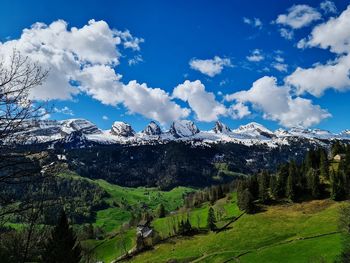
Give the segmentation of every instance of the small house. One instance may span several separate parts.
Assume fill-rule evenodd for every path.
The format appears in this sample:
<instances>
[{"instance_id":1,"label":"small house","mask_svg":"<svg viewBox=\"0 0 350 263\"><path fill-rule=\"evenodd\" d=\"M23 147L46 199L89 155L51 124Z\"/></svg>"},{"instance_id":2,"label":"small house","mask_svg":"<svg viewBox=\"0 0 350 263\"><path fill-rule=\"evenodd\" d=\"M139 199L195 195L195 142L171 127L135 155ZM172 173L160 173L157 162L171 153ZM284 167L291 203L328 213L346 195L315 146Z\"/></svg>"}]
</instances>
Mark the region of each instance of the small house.
<instances>
[{"instance_id":1,"label":"small house","mask_svg":"<svg viewBox=\"0 0 350 263\"><path fill-rule=\"evenodd\" d=\"M345 159L346 155L344 154L338 154L336 155L335 155L333 159L335 160L333 161L341 161Z\"/></svg>"},{"instance_id":2,"label":"small house","mask_svg":"<svg viewBox=\"0 0 350 263\"><path fill-rule=\"evenodd\" d=\"M142 220L138 223L136 231L137 238L136 247L137 252L138 251L144 250L144 249L152 247L153 245L154 230L153 229L150 225L150 220Z\"/></svg>"}]
</instances>

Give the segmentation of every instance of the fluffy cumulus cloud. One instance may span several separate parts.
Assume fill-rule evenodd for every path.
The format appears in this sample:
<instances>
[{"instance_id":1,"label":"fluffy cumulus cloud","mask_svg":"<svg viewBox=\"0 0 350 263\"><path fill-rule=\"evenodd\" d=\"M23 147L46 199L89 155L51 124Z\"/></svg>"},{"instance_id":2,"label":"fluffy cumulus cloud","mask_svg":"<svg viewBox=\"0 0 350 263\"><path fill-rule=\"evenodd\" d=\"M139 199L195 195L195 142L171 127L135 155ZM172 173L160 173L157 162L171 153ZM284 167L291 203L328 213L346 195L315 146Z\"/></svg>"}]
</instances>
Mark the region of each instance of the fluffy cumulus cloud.
<instances>
[{"instance_id":1,"label":"fluffy cumulus cloud","mask_svg":"<svg viewBox=\"0 0 350 263\"><path fill-rule=\"evenodd\" d=\"M244 104L251 104L253 108L262 111L264 118L270 120L277 121L282 125L286 127L309 127L317 124L324 119L331 116L328 112L317 105L314 105L311 100L298 97L293 98L290 94L289 88L284 86L278 86L276 78L265 76L255 81L249 90L237 92L226 96L226 101L235 101Z\"/></svg>"},{"instance_id":2,"label":"fluffy cumulus cloud","mask_svg":"<svg viewBox=\"0 0 350 263\"><path fill-rule=\"evenodd\" d=\"M234 119L241 119L245 117L250 115L251 113L248 106L241 102L238 102L238 103L231 105L228 110L228 114Z\"/></svg>"},{"instance_id":3,"label":"fluffy cumulus cloud","mask_svg":"<svg viewBox=\"0 0 350 263\"><path fill-rule=\"evenodd\" d=\"M313 29L309 37L302 40L298 43L298 48L317 47L327 49L336 54L336 58L335 59L324 64L318 63L310 68L304 68L298 67L291 75L286 78L286 82L291 85L294 86L299 94L307 92L315 96L322 96L325 90L331 88L340 91L350 90L350 80L349 76L350 68L350 32L349 28L350 22L350 5L346 10L342 12L340 16L335 18L330 18L328 21L317 26Z\"/></svg>"},{"instance_id":4,"label":"fluffy cumulus cloud","mask_svg":"<svg viewBox=\"0 0 350 263\"><path fill-rule=\"evenodd\" d=\"M279 15L276 20L275 22L280 25L287 26L293 29L298 29L307 26L313 22L314 21L321 19L321 15L316 9L311 7L307 5L294 5L288 9L288 13Z\"/></svg>"},{"instance_id":5,"label":"fluffy cumulus cloud","mask_svg":"<svg viewBox=\"0 0 350 263\"><path fill-rule=\"evenodd\" d=\"M249 56L246 57L248 61L254 62L258 62L264 60L264 56L261 51L262 50L256 49L254 49Z\"/></svg>"},{"instance_id":6,"label":"fluffy cumulus cloud","mask_svg":"<svg viewBox=\"0 0 350 263\"><path fill-rule=\"evenodd\" d=\"M135 80L126 85L122 81L122 76L115 71L121 57L121 48L139 51L143 39L132 36L129 31L121 31L110 28L106 22L91 20L84 26L80 28L73 27L69 28L66 22L61 19L48 25L41 23L36 23L30 28L24 29L19 39L12 40L0 43L0 57L4 58L6 64L14 49L18 51L23 55L36 62L45 69L49 69L49 76L42 86L33 89L31 95L34 100L53 100L58 99L63 100L72 99L77 93L84 93L106 105L114 105L123 104L130 113L137 113L163 123L188 116L190 110L182 108L173 101L165 91L149 87L145 84L138 84ZM137 63L142 60L142 56L136 55ZM63 109L56 109L60 113L68 113ZM225 66L225 59L221 64Z\"/></svg>"},{"instance_id":7,"label":"fluffy cumulus cloud","mask_svg":"<svg viewBox=\"0 0 350 263\"><path fill-rule=\"evenodd\" d=\"M243 20L244 23L260 29L264 26L263 25L262 21L258 18L250 18L244 17Z\"/></svg>"},{"instance_id":8,"label":"fluffy cumulus cloud","mask_svg":"<svg viewBox=\"0 0 350 263\"><path fill-rule=\"evenodd\" d=\"M173 91L173 97L180 99L187 102L191 108L196 114L196 118L200 121L208 122L217 120L221 115L226 115L227 111L226 107L222 104L216 101L214 94L205 90L205 86L198 80L192 82L187 80L182 84L178 85Z\"/></svg>"},{"instance_id":9,"label":"fluffy cumulus cloud","mask_svg":"<svg viewBox=\"0 0 350 263\"><path fill-rule=\"evenodd\" d=\"M174 102L170 100L169 96L164 90L157 88L150 88L145 84L140 84L135 81L132 81L123 87L123 101L124 105L128 108L130 113L139 113L148 118L156 120L163 124L168 122L171 120L175 120L185 118L190 114L190 110L186 108L182 108Z\"/></svg>"},{"instance_id":10,"label":"fluffy cumulus cloud","mask_svg":"<svg viewBox=\"0 0 350 263\"><path fill-rule=\"evenodd\" d=\"M195 59L195 58L190 61L189 64L192 69L200 71L201 73L206 75L210 77L214 77L216 75L220 74L224 68L225 67L231 67L233 66L230 59L228 58L222 58L218 56L216 56L212 59Z\"/></svg>"}]
</instances>

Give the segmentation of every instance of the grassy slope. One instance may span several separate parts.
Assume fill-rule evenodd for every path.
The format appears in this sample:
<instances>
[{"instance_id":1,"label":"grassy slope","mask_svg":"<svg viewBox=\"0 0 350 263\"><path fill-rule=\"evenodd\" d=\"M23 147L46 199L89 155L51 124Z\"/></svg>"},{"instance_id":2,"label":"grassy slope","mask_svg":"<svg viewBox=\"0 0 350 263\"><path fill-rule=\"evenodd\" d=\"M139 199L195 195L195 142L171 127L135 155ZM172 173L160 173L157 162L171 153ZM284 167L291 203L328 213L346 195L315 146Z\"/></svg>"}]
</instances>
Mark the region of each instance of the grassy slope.
<instances>
[{"instance_id":1,"label":"grassy slope","mask_svg":"<svg viewBox=\"0 0 350 263\"><path fill-rule=\"evenodd\" d=\"M87 180L92 183L97 184L108 192L111 196L105 200L112 206L108 208L97 212L95 226L101 227L107 234L107 238L103 240L86 240L82 242L83 246L91 249L94 248L94 253L97 260L101 260L105 262L109 262L126 252L121 250L120 240L120 236L118 233L119 227L124 223L129 221L131 217L131 213L130 209L122 206L114 206L113 203L124 203L134 208L144 204L148 206L152 211L162 202L169 212L183 205L183 195L187 192L193 191L193 189L185 187L177 187L168 192L160 191L155 188L146 188L142 187L136 188L127 188L111 184L103 180L93 180L81 177L72 173L68 173L59 175L73 178L77 180ZM135 244L135 227L126 232L127 249L131 249Z\"/></svg>"},{"instance_id":2,"label":"grassy slope","mask_svg":"<svg viewBox=\"0 0 350 263\"><path fill-rule=\"evenodd\" d=\"M339 204L326 200L314 201L299 204L268 207L267 211L254 215L245 215L239 220L233 224L231 229L218 233L213 233L186 238L178 238L156 246L154 250L146 252L134 258L133 262L165 262L170 259L176 259L180 261L197 260L200 262L223 262L230 259L234 262L234 258L244 253L248 253L239 257L242 262L267 262L271 263L276 262L308 262L311 260L318 260L319 255L325 258L327 262L333 262L333 260L340 250L340 234L334 233L327 236L316 237L319 235L330 233L337 231L337 213ZM313 238L302 240L306 237L315 237ZM238 210L232 209L237 214Z\"/></svg>"},{"instance_id":3,"label":"grassy slope","mask_svg":"<svg viewBox=\"0 0 350 263\"><path fill-rule=\"evenodd\" d=\"M111 184L103 180L94 181L108 192L111 197L106 201L112 205L113 202L123 202L131 206L139 206L143 204L147 205L150 209L154 210L161 203L163 203L167 210L170 211L174 210L183 205L183 194L194 190L184 187L177 187L168 192L160 191L154 188L146 188L142 187L136 188L127 188ZM131 212L122 207L111 207L107 209L98 211L95 225L100 226L107 232L110 232L119 228L119 226L130 219Z\"/></svg>"}]
</instances>

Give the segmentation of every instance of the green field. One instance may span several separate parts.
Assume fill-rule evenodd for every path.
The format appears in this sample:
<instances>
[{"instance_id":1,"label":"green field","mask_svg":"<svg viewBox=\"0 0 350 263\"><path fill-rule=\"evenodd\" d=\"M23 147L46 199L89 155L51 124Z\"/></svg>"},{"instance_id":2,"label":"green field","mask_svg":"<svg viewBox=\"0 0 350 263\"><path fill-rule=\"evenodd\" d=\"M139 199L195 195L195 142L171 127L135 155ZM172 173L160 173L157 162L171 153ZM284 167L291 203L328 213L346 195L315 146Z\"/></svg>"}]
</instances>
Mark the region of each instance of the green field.
<instances>
[{"instance_id":1,"label":"green field","mask_svg":"<svg viewBox=\"0 0 350 263\"><path fill-rule=\"evenodd\" d=\"M141 207L146 207L147 210L151 211L155 211L158 205L162 203L168 212L175 210L183 205L183 198L184 194L194 191L194 189L183 187L177 187L169 191L161 191L155 188L144 188L146 187L132 188L122 187L117 185L111 184L103 180L92 180L80 177L73 174L65 174L64 176L69 176L78 180L88 180L92 183L97 184L102 188L108 192L109 196L106 200L110 207L96 212L96 220L92 225L100 227L105 231L105 239L101 240L86 240L82 241L82 245L87 248L93 250L94 256L97 260L101 260L105 262L109 262L126 252L121 247L119 230L122 225L131 219L131 213ZM135 244L135 228L133 227L128 230L124 236L127 241L126 246L129 251Z\"/></svg>"},{"instance_id":2,"label":"green field","mask_svg":"<svg viewBox=\"0 0 350 263\"><path fill-rule=\"evenodd\" d=\"M128 251L135 245L135 227L131 228L121 235L118 230L122 224L129 221L131 217L131 213L141 207L145 207L150 211L154 211L159 204L163 203L170 214L164 218L157 218L151 223L164 241L155 246L153 250L144 252L131 259L131 262L166 262L172 259L178 262L238 262L255 263L294 262L298 263L321 262L333 262L341 249L341 236L337 229L338 210L341 203L328 200L319 200L301 203L270 206L263 207L265 211L252 215L244 215L237 221L231 224L228 229L218 233L206 232L190 237L175 236L171 228L171 222L177 222L188 216L193 227L204 230L206 228L209 203L205 203L198 207L190 210L182 208L184 193L195 191L190 188L178 187L168 192L152 188L128 188L114 185L102 180L90 181L97 184L108 192L109 196L106 200L110 207L97 212L95 226L101 227L106 233L104 240L86 240L82 242L83 246L93 250L96 261L110 262L126 252L120 241L123 237ZM236 216L241 214L236 204L236 193L219 200L212 205L220 219L216 222L218 227L222 227Z\"/></svg>"},{"instance_id":3,"label":"green field","mask_svg":"<svg viewBox=\"0 0 350 263\"><path fill-rule=\"evenodd\" d=\"M337 231L337 217L339 204L328 200L322 200L290 205L283 205L268 207L266 211L253 215L245 215L231 225L231 229L218 233L212 233L183 238L180 237L169 239L164 243L157 245L154 250L145 252L134 258L131 262L166 262L171 259L178 260L178 262L234 262L238 259L242 262L272 262L333 262L340 250L340 235ZM238 214L238 209L232 209L233 213Z\"/></svg>"}]
</instances>

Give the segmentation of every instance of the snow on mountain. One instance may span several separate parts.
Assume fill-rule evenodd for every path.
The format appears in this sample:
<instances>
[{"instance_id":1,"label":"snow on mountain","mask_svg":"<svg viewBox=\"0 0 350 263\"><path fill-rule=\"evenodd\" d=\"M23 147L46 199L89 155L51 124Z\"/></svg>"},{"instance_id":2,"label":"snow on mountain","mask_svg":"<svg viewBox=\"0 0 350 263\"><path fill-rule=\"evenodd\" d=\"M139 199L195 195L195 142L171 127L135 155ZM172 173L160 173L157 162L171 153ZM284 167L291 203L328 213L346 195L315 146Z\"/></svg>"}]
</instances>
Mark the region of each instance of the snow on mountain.
<instances>
[{"instance_id":1,"label":"snow on mountain","mask_svg":"<svg viewBox=\"0 0 350 263\"><path fill-rule=\"evenodd\" d=\"M245 125L241 125L238 129L233 130L232 132L237 134L244 135L254 138L259 138L263 137L267 138L271 138L275 137L275 134L271 131L262 125L254 122L252 122L250 123Z\"/></svg>"},{"instance_id":2,"label":"snow on mountain","mask_svg":"<svg viewBox=\"0 0 350 263\"><path fill-rule=\"evenodd\" d=\"M194 122L187 120L179 120L181 121L177 121L173 122L171 126L169 131L175 138L188 137L192 136L200 132L198 128L194 123Z\"/></svg>"},{"instance_id":3,"label":"snow on mountain","mask_svg":"<svg viewBox=\"0 0 350 263\"><path fill-rule=\"evenodd\" d=\"M124 122L115 121L112 126L111 131L110 131L112 135L123 137L131 137L135 135L136 134L134 130L132 129L131 125L128 124Z\"/></svg>"},{"instance_id":4,"label":"snow on mountain","mask_svg":"<svg viewBox=\"0 0 350 263\"><path fill-rule=\"evenodd\" d=\"M246 145L266 145L270 147L275 147L279 145L286 145L297 142L301 140L308 140L313 143L321 144L325 141L330 141L334 139L346 140L350 140L350 130L346 130L339 134L334 134L324 130L316 129L309 129L293 128L289 130L279 129L273 132L262 125L254 122L242 126L233 130L221 122L217 122L212 130L208 131L200 131L193 121L185 120L176 121L171 124L169 131L163 133L158 124L152 121L147 125L143 131L136 133L129 124L122 122L114 122L110 130L102 131L94 124L84 119L70 119L61 121L46 120L28 121L23 124L24 130L20 132L20 135L25 138L25 143L59 142L69 147L88 147L96 143L101 144L124 144L137 145L166 143L170 141L179 141L190 142L196 144L231 143L238 143Z\"/></svg>"},{"instance_id":5,"label":"snow on mountain","mask_svg":"<svg viewBox=\"0 0 350 263\"><path fill-rule=\"evenodd\" d=\"M22 131L18 133L18 137L25 138L25 143L33 143L42 142L53 141L61 139L75 131L79 131L85 134L101 134L102 132L96 125L84 119L69 119L67 120L58 121L54 120L30 120L22 122Z\"/></svg>"},{"instance_id":6,"label":"snow on mountain","mask_svg":"<svg viewBox=\"0 0 350 263\"><path fill-rule=\"evenodd\" d=\"M162 133L161 129L158 124L153 121L151 121L145 128L142 132L144 134L150 136L159 135L163 134Z\"/></svg>"},{"instance_id":7,"label":"snow on mountain","mask_svg":"<svg viewBox=\"0 0 350 263\"><path fill-rule=\"evenodd\" d=\"M215 124L215 125L213 129L214 132L217 133L230 133L231 131L231 129L226 125L219 121L218 120Z\"/></svg>"}]
</instances>

